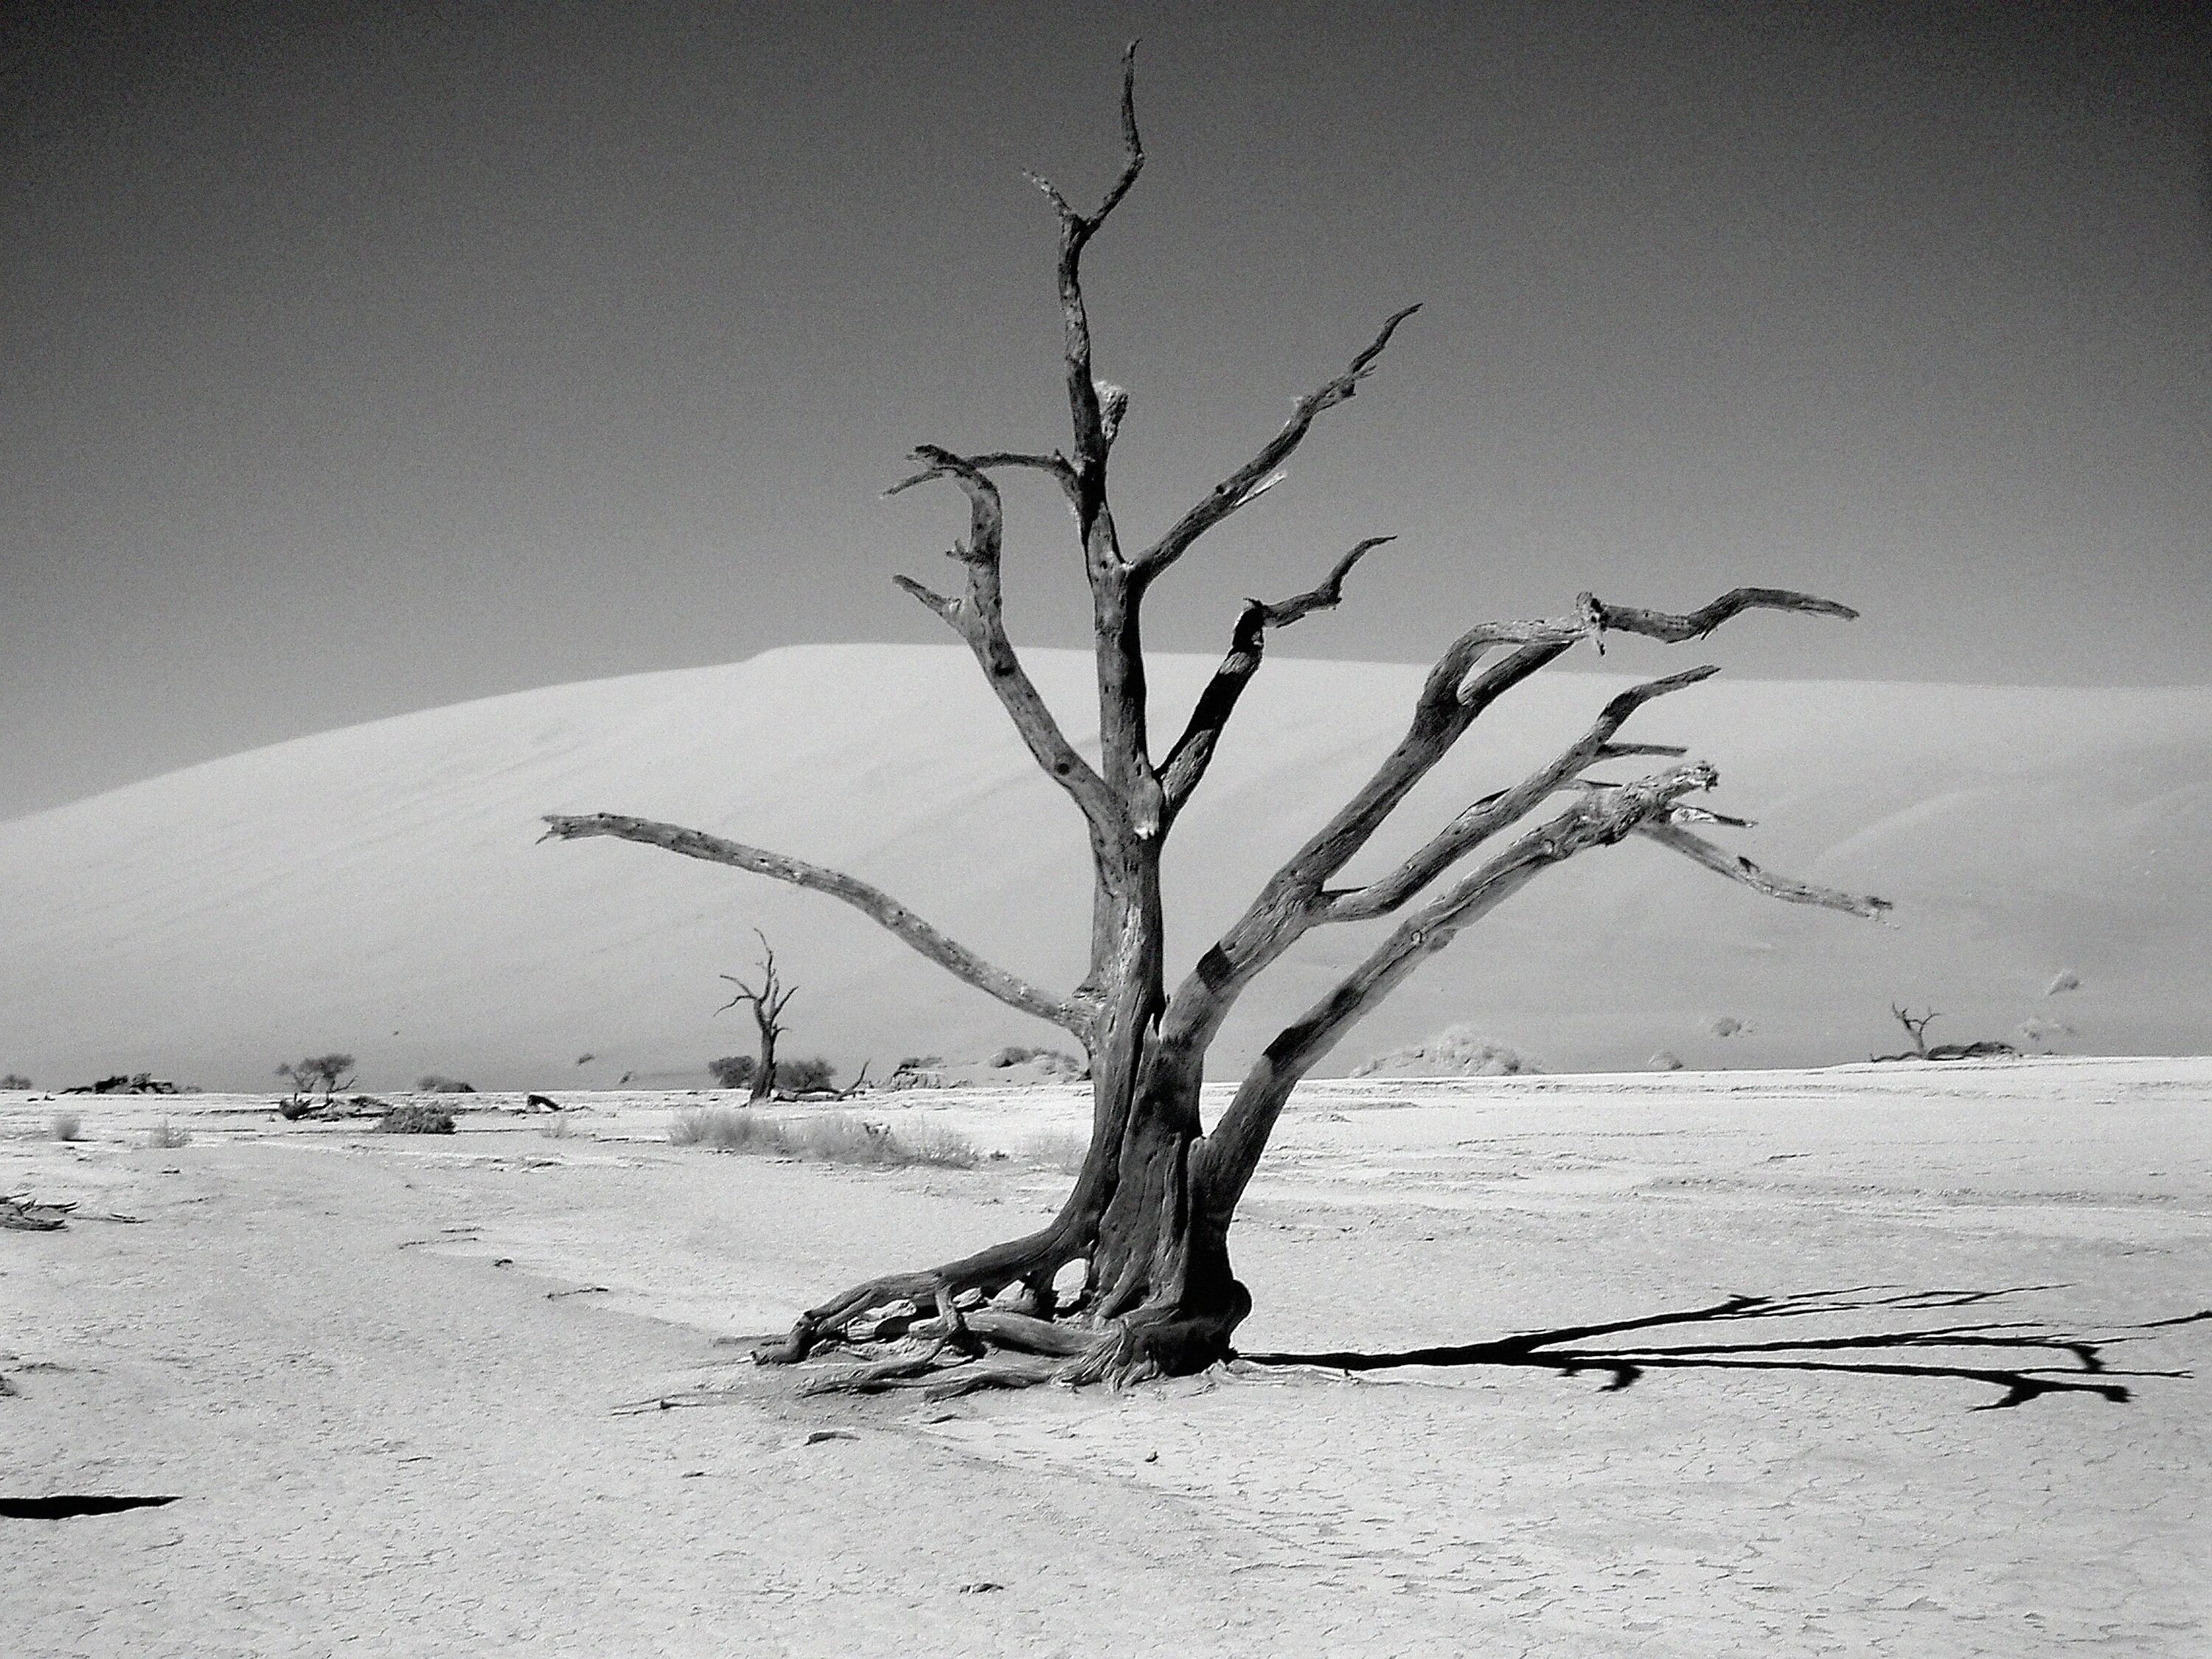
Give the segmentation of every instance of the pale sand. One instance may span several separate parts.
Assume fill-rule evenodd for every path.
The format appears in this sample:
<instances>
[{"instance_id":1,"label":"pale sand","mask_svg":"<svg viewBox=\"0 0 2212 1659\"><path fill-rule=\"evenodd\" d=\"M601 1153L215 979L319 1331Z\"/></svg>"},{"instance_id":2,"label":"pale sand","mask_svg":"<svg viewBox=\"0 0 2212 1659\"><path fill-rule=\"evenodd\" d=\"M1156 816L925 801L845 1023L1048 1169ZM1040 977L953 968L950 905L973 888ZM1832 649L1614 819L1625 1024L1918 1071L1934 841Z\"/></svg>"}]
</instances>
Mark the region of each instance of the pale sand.
<instances>
[{"instance_id":1,"label":"pale sand","mask_svg":"<svg viewBox=\"0 0 2212 1659\"><path fill-rule=\"evenodd\" d=\"M1777 1369L1654 1368L1619 1390L1607 1375L1490 1364L1335 1374L1256 1367L1120 1395L1045 1390L927 1408L911 1397L811 1403L709 1339L768 1328L849 1277L957 1254L1047 1212L1066 1177L1017 1158L971 1172L868 1173L714 1155L665 1143L671 1097L600 1096L567 1139L486 1110L445 1139L283 1123L228 1097L64 1103L0 1096L0 1188L81 1204L65 1231L0 1233L0 1493L180 1494L171 1507L62 1522L0 1520L0 1654L1327 1654L2197 1656L2209 1650L2212 1386L2201 1376L2117 1376L2130 1402L2069 1393L1989 1411L2001 1388L1951 1377L1808 1368L2075 1366L2068 1352L1876 1342L1881 1336L1970 1322L2130 1340L2101 1349L2112 1372L2206 1370L2212 1324L2142 1328L2212 1304L2212 1060L1326 1085L1303 1091L1231 1241L1258 1302L1243 1348L1398 1350L1699 1308L1730 1292L2032 1288L1972 1308L1657 1327L1652 1345L1798 1343L1719 1357ZM1075 1091L867 1102L872 1117L922 1114L1010 1150L1080 1117ZM625 1415L621 1407L708 1386L724 1403ZM87 1144L40 1139L58 1104L84 1115ZM176 1152L137 1144L163 1115L194 1132Z\"/></svg>"},{"instance_id":2,"label":"pale sand","mask_svg":"<svg viewBox=\"0 0 2212 1659\"><path fill-rule=\"evenodd\" d=\"M751 1040L741 1016L713 1017L765 931L799 994L785 1049L884 1073L907 1054L969 1059L1013 1042L1069 1046L1066 1035L979 995L838 902L764 878L611 841L538 846L542 813L609 811L667 819L841 868L878 884L985 957L1045 988L1072 988L1085 974L1091 875L1079 815L1036 767L962 647L824 646L777 650L746 663L548 688L383 720L217 761L0 826L0 1066L52 1087L142 1070L213 1088L271 1088L276 1064L334 1049L358 1054L366 1088L398 1089L432 1072L496 1088L690 1087ZM2051 1047L2113 1054L2191 1050L2212 1036L2212 687L2102 690L1737 681L1725 675L1639 711L1624 736L1687 745L1721 769L1717 806L1760 821L1724 839L1775 870L1895 901L1893 927L1776 904L1648 843L1606 850L1548 873L1413 977L1322 1066L1332 1072L1468 1021L1550 1070L1634 1069L1665 1048L1694 1068L1834 1064L1905 1046L1891 1002L1942 1011L1932 1042L2009 1037L2029 1018L2070 1025ZM1424 668L1269 657L1167 850L1170 973L1178 976L1400 739ZM1618 641L1597 673L1545 676L1499 702L1345 873L1377 876L1476 798L1522 775L1577 736L1626 678L1729 659L1726 639L1677 648ZM1376 926L1320 928L1243 995L1210 1058L1228 1078L1373 946ZM1027 663L1079 747L1096 736L1094 668L1086 653L1036 651ZM1158 744L1169 743L1217 659L1170 654L1152 661ZM1738 626L1783 635L1820 623L1766 617ZM2065 968L2082 988L2045 997Z\"/></svg>"}]
</instances>

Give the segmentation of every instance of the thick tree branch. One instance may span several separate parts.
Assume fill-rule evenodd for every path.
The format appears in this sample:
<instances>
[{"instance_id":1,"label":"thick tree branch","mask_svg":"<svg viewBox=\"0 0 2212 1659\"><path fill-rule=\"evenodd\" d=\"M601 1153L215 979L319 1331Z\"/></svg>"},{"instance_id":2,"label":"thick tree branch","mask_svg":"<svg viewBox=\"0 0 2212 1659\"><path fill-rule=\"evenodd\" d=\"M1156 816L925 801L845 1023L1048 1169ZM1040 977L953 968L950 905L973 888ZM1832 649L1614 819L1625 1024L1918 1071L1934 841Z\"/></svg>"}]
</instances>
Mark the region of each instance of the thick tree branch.
<instances>
[{"instance_id":1,"label":"thick tree branch","mask_svg":"<svg viewBox=\"0 0 2212 1659\"><path fill-rule=\"evenodd\" d=\"M571 840L605 836L659 848L696 859L731 866L835 897L866 915L915 950L959 978L1012 1007L1061 1027L1088 1041L1090 1015L1070 999L1058 998L992 964L919 917L897 901L875 886L836 870L672 824L620 814L548 815L546 839Z\"/></svg>"},{"instance_id":2,"label":"thick tree branch","mask_svg":"<svg viewBox=\"0 0 2212 1659\"><path fill-rule=\"evenodd\" d=\"M1832 908L1863 917L1880 919L1893 908L1889 901L1872 896L1861 896L1811 884L1770 872L1745 857L1727 851L1680 827L1680 819L1691 817L1695 809L1680 809L1666 821L1638 824L1637 832L1732 880L1746 884L1763 895L1786 902Z\"/></svg>"},{"instance_id":3,"label":"thick tree branch","mask_svg":"<svg viewBox=\"0 0 2212 1659\"><path fill-rule=\"evenodd\" d=\"M1026 468L1042 471L1051 475L1073 501L1078 490L1075 470L1065 456L1058 453L1039 453L1009 452L986 452L965 457L969 465L981 472L1005 467ZM886 488L882 494L888 497L945 476L940 468L931 465Z\"/></svg>"},{"instance_id":4,"label":"thick tree branch","mask_svg":"<svg viewBox=\"0 0 2212 1659\"><path fill-rule=\"evenodd\" d=\"M1582 743L1516 790L1477 804L1394 876L1354 894L1328 894L1323 887L1366 844L1394 811L1498 697L1544 668L1594 631L1601 617L1667 639L1679 625L1687 638L1747 609L1764 607L1841 615L1847 608L1808 596L1777 590L1738 589L1686 618L1604 605L1584 594L1572 620L1483 623L1466 632L1443 653L1425 679L1406 736L1359 792L1288 860L1178 988L1163 1028L1179 1042L1208 1041L1243 988L1324 916L1343 921L1389 913L1407 901L1480 841L1533 810L1554 789L1593 762L1627 751L1601 738L1598 750L1585 757ZM1704 677L1705 670L1632 689L1612 703L1595 730L1617 726L1641 702ZM1486 665L1484 659L1496 646L1519 647Z\"/></svg>"},{"instance_id":5,"label":"thick tree branch","mask_svg":"<svg viewBox=\"0 0 2212 1659\"><path fill-rule=\"evenodd\" d=\"M952 556L967 569L968 585L964 598L952 600L903 575L894 580L951 626L966 642L1037 764L1075 799L1094 827L1103 832L1121 822L1121 811L1100 775L1074 750L1023 666L1004 626L1001 581L1003 509L998 488L973 461L936 446L921 446L913 453L924 468L910 483L943 477L961 489L970 503L969 538L952 549Z\"/></svg>"},{"instance_id":6,"label":"thick tree branch","mask_svg":"<svg viewBox=\"0 0 2212 1659\"><path fill-rule=\"evenodd\" d=\"M1353 972L1272 1042L1243 1083L1207 1141L1204 1160L1205 1201L1225 1224L1294 1085L1361 1018L1425 960L1546 868L1591 848L1616 844L1633 834L1650 837L1770 896L1877 918L1889 908L1886 901L1821 888L1771 874L1680 829L1677 819L1706 816L1682 797L1715 787L1718 774L1705 763L1692 763L1627 785L1601 786L1425 903L1396 927Z\"/></svg>"},{"instance_id":7,"label":"thick tree branch","mask_svg":"<svg viewBox=\"0 0 2212 1659\"><path fill-rule=\"evenodd\" d=\"M1605 631L1629 632L1674 644L1706 636L1730 618L1751 608L1785 610L1855 620L1860 613L1847 605L1799 592L1759 587L1737 587L1691 614L1664 613L1638 607L1609 605L1587 592L1577 597L1577 612L1601 649Z\"/></svg>"},{"instance_id":8,"label":"thick tree branch","mask_svg":"<svg viewBox=\"0 0 2212 1659\"><path fill-rule=\"evenodd\" d=\"M1341 557L1323 581L1310 591L1279 603L1248 599L1235 625L1228 653L1194 705L1186 728L1159 767L1168 817L1178 811L1200 782L1220 736L1245 689L1261 665L1267 630L1289 626L1316 610L1333 608L1340 602L1344 579L1369 550L1396 539L1388 536L1364 539Z\"/></svg>"},{"instance_id":9,"label":"thick tree branch","mask_svg":"<svg viewBox=\"0 0 2212 1659\"><path fill-rule=\"evenodd\" d=\"M1373 341L1353 359L1347 371L1298 399L1289 422L1252 459L1224 480L1131 564L1140 581L1147 583L1178 560L1198 538L1277 482L1277 469L1295 451L1320 413L1352 398L1401 324L1419 308L1418 304L1405 307L1388 319Z\"/></svg>"},{"instance_id":10,"label":"thick tree branch","mask_svg":"<svg viewBox=\"0 0 2212 1659\"><path fill-rule=\"evenodd\" d=\"M1202 1161L1204 1202L1224 1218L1233 1212L1294 1085L1360 1019L1425 960L1448 945L1459 932L1491 911L1547 867L1589 848L1617 842L1646 818L1662 817L1675 799L1712 782L1711 769L1693 764L1574 804L1461 879L1400 924L1353 971L1272 1042L1251 1069L1206 1140Z\"/></svg>"},{"instance_id":11,"label":"thick tree branch","mask_svg":"<svg viewBox=\"0 0 2212 1659\"><path fill-rule=\"evenodd\" d=\"M1320 919L1332 922L1365 920L1395 911L1484 841L1533 811L1558 790L1574 782L1587 766L1632 752L1681 752L1655 745L1613 745L1608 741L1632 714L1649 701L1708 679L1719 670L1709 665L1632 687L1611 699L1590 728L1556 758L1514 787L1472 805L1390 874L1364 887L1330 895Z\"/></svg>"}]
</instances>

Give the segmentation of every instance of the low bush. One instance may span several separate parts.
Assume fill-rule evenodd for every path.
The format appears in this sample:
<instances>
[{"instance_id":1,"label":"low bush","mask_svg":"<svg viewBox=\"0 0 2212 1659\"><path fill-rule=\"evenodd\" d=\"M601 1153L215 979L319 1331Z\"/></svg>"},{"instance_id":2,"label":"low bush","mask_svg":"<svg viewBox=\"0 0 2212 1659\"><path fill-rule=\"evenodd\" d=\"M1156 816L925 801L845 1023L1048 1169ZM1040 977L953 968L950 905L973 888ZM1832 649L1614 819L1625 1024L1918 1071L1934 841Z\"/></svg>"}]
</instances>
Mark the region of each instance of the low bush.
<instances>
[{"instance_id":1,"label":"low bush","mask_svg":"<svg viewBox=\"0 0 2212 1659\"><path fill-rule=\"evenodd\" d=\"M757 1069L757 1060L753 1055L747 1054L716 1058L708 1061L708 1068L719 1088L733 1091L750 1088Z\"/></svg>"},{"instance_id":2,"label":"low bush","mask_svg":"<svg viewBox=\"0 0 2212 1659\"><path fill-rule=\"evenodd\" d=\"M834 1089L835 1066L825 1058L811 1057L791 1060L779 1060L775 1068L775 1084L779 1091L796 1095Z\"/></svg>"},{"instance_id":3,"label":"low bush","mask_svg":"<svg viewBox=\"0 0 2212 1659\"><path fill-rule=\"evenodd\" d=\"M157 1122L149 1133L146 1144L149 1148L166 1150L179 1148L190 1144L192 1138L188 1131L164 1118Z\"/></svg>"},{"instance_id":4,"label":"low bush","mask_svg":"<svg viewBox=\"0 0 2212 1659\"><path fill-rule=\"evenodd\" d=\"M417 1092L437 1094L476 1093L473 1085L468 1082L432 1073L419 1079L416 1086Z\"/></svg>"},{"instance_id":5,"label":"low bush","mask_svg":"<svg viewBox=\"0 0 2212 1659\"><path fill-rule=\"evenodd\" d=\"M954 1132L933 1125L901 1132L840 1112L798 1119L775 1117L744 1108L694 1108L677 1113L667 1131L673 1144L878 1168L915 1166L971 1169L981 1160L972 1145Z\"/></svg>"},{"instance_id":6,"label":"low bush","mask_svg":"<svg viewBox=\"0 0 2212 1659\"><path fill-rule=\"evenodd\" d=\"M1351 1069L1351 1077L1493 1077L1538 1073L1541 1069L1510 1046L1486 1039L1471 1026L1454 1026L1426 1042L1377 1055Z\"/></svg>"},{"instance_id":7,"label":"low bush","mask_svg":"<svg viewBox=\"0 0 2212 1659\"><path fill-rule=\"evenodd\" d=\"M74 1111L61 1111L54 1114L50 1121L51 1139L59 1142L73 1142L81 1139L81 1116Z\"/></svg>"},{"instance_id":8,"label":"low bush","mask_svg":"<svg viewBox=\"0 0 2212 1659\"><path fill-rule=\"evenodd\" d=\"M384 1112L374 1127L379 1133L449 1134L455 1132L455 1115L445 1108L414 1103L396 1105Z\"/></svg>"}]
</instances>

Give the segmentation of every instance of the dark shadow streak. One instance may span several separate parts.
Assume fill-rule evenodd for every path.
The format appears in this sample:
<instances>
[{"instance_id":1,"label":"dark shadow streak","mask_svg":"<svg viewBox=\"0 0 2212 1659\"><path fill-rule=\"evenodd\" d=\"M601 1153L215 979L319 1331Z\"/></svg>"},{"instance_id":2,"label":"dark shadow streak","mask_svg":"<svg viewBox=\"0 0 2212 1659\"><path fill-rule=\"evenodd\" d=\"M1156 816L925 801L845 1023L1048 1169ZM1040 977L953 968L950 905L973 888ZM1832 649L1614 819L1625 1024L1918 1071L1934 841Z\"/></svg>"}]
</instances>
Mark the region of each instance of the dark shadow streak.
<instances>
[{"instance_id":1,"label":"dark shadow streak","mask_svg":"<svg viewBox=\"0 0 2212 1659\"><path fill-rule=\"evenodd\" d=\"M179 1496L124 1496L94 1494L62 1494L39 1498L0 1498L0 1518L56 1519L112 1513L135 1509L164 1506L180 1500Z\"/></svg>"},{"instance_id":2,"label":"dark shadow streak","mask_svg":"<svg viewBox=\"0 0 2212 1659\"><path fill-rule=\"evenodd\" d=\"M1777 1297L1737 1296L1711 1305L1616 1322L1521 1334L1485 1342L1380 1353L1351 1352L1241 1354L1242 1363L1265 1367L1308 1366L1350 1373L1418 1367L1507 1366L1548 1370L1570 1377L1594 1370L1610 1374L1607 1391L1624 1390L1651 1370L1767 1370L1946 1379L1987 1384L2002 1392L1973 1410L2011 1408L2047 1394L2092 1394L2116 1404L2133 1398L2127 1385L2096 1378L2179 1378L2193 1374L2177 1370L2113 1370L2104 1351L2154 1331L2212 1320L2211 1309L2106 1334L2087 1335L2052 1329L2033 1321L2013 1320L1749 1341L1586 1346L1593 1340L1662 1328L1856 1314L1886 1316L1971 1307L2059 1286L2027 1285L1986 1291L1948 1290L1905 1291L1891 1286L1870 1285ZM1990 1349L2016 1352L2021 1363L1986 1365L1815 1357L1839 1353L1877 1353L1908 1349ZM2068 1356L2070 1365L2033 1364L2045 1354Z\"/></svg>"}]
</instances>

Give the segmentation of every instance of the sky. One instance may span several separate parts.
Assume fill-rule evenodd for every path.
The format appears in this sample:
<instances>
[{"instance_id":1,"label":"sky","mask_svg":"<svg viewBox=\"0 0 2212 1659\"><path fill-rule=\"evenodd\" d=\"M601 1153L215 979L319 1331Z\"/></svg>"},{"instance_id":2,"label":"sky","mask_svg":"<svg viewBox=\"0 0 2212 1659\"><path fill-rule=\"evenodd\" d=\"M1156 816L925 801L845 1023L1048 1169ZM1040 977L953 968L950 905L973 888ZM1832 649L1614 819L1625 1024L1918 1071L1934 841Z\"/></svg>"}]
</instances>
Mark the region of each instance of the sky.
<instances>
[{"instance_id":1,"label":"sky","mask_svg":"<svg viewBox=\"0 0 2212 1659\"><path fill-rule=\"evenodd\" d=\"M1476 620L1560 613L1584 587L1612 600L1686 609L1740 581L1814 588L1866 613L1852 628L1774 619L1731 630L1717 659L1741 675L2094 685L2212 683L2212 28L2186 4L682 5L113 5L13 7L0 44L0 819L281 738L464 699L596 676L738 659L784 643L947 638L888 578L937 575L965 512L950 490L881 496L917 441L971 449L1064 445L1051 212L1022 168L1093 200L1118 167L1117 53L1139 35L1146 174L1087 258L1098 371L1133 392L1112 477L1124 536L1139 542L1244 459L1400 305L1423 302L1358 399L1324 417L1280 487L1188 557L1155 596L1147 636L1156 649L1219 651L1240 599L1298 592L1358 538L1399 536L1278 650L1351 659L1425 661ZM1018 641L1081 645L1086 622L1067 517L1048 484L1009 481L1008 618Z\"/></svg>"}]
</instances>

